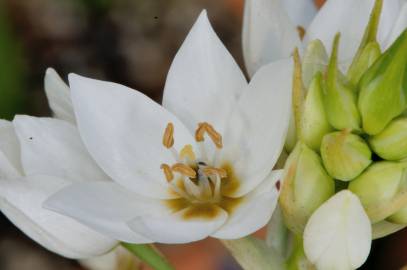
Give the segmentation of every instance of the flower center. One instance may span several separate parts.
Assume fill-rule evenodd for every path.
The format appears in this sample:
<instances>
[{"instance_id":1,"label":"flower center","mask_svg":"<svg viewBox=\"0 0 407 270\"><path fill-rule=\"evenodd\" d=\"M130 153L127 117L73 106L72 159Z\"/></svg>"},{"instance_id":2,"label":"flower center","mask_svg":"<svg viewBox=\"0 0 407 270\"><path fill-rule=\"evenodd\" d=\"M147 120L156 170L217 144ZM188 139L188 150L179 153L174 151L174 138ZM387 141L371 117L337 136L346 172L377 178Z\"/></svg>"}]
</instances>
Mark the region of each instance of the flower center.
<instances>
[{"instance_id":1,"label":"flower center","mask_svg":"<svg viewBox=\"0 0 407 270\"><path fill-rule=\"evenodd\" d=\"M210 218L216 216L219 207L230 213L243 198L234 198L227 196L239 187L239 182L233 171L233 167L227 163L220 166L218 164L219 154L223 147L222 137L210 123L203 122L198 124L195 134L195 139L200 149L200 157L197 157L191 145L185 145L179 152L173 147L174 143L174 127L172 123L168 123L164 133L162 142L165 147L172 152L176 163L171 165L167 164L161 164L161 168L165 177L171 188L171 192L173 192L180 197L176 199L167 200L167 205L175 212L183 209L187 209L184 214L185 218L197 217L197 216ZM209 138L213 143L215 147L215 153L213 159L208 159L207 154L208 152L204 143L205 138Z\"/></svg>"}]
</instances>

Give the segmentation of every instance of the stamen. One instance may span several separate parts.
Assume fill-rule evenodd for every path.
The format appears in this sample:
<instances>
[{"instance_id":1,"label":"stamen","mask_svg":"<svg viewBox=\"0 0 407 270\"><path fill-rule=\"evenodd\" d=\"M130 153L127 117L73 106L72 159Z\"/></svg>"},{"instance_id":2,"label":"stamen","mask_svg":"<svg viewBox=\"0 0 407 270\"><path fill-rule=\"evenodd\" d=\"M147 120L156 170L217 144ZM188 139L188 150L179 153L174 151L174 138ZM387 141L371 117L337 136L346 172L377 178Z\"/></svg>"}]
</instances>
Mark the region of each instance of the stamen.
<instances>
[{"instance_id":1,"label":"stamen","mask_svg":"<svg viewBox=\"0 0 407 270\"><path fill-rule=\"evenodd\" d=\"M177 163L173 165L171 169L173 170L171 171L177 172L183 175L191 178L195 178L196 177L196 173L194 169L193 169L187 165L182 163Z\"/></svg>"},{"instance_id":2,"label":"stamen","mask_svg":"<svg viewBox=\"0 0 407 270\"><path fill-rule=\"evenodd\" d=\"M167 181L170 182L174 179L174 176L171 169L169 165L165 164L161 164L160 168L163 170L165 176Z\"/></svg>"},{"instance_id":3,"label":"stamen","mask_svg":"<svg viewBox=\"0 0 407 270\"><path fill-rule=\"evenodd\" d=\"M304 28L301 26L297 26L297 31L299 35L301 40L303 40L304 36L305 36L305 32L306 32Z\"/></svg>"},{"instance_id":4,"label":"stamen","mask_svg":"<svg viewBox=\"0 0 407 270\"><path fill-rule=\"evenodd\" d=\"M167 148L171 148L173 146L174 142L173 133L174 135L174 127L172 123L168 123L164 132L162 144Z\"/></svg>"},{"instance_id":5,"label":"stamen","mask_svg":"<svg viewBox=\"0 0 407 270\"><path fill-rule=\"evenodd\" d=\"M188 144L189 145L185 145L180 152L180 158L182 161L185 157L186 158L190 161L192 161L196 160L196 157L193 151L193 149L192 145Z\"/></svg>"},{"instance_id":6,"label":"stamen","mask_svg":"<svg viewBox=\"0 0 407 270\"><path fill-rule=\"evenodd\" d=\"M208 135L212 140L218 149L223 147L222 138L222 137L213 127L213 126L206 122L205 122L197 124L199 125L195 133L195 138L197 142L201 142L204 141L204 134L207 133Z\"/></svg>"},{"instance_id":7,"label":"stamen","mask_svg":"<svg viewBox=\"0 0 407 270\"><path fill-rule=\"evenodd\" d=\"M202 169L203 173L208 176L212 176L217 175L221 178L226 178L227 176L227 171L225 169L212 167L206 167Z\"/></svg>"}]
</instances>

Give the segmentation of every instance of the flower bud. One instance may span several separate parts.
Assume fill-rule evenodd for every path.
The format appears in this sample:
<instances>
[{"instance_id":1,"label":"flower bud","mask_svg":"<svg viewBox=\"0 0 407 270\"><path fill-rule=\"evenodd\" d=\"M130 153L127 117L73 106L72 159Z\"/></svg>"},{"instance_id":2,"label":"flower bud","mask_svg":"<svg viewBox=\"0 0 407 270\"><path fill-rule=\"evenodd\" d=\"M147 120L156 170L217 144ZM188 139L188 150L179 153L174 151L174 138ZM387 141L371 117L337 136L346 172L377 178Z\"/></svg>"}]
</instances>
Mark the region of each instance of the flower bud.
<instances>
[{"instance_id":1,"label":"flower bud","mask_svg":"<svg viewBox=\"0 0 407 270\"><path fill-rule=\"evenodd\" d=\"M371 147L374 152L382 158L388 160L399 160L403 159L407 157L407 118L398 118L400 119L393 120L383 131L376 135L369 138L369 142Z\"/></svg>"},{"instance_id":2,"label":"flower bud","mask_svg":"<svg viewBox=\"0 0 407 270\"><path fill-rule=\"evenodd\" d=\"M315 75L319 72L324 72L326 68L328 61L328 56L325 48L322 42L318 38L308 43L307 47L304 54L302 62L302 75L305 88L309 87L311 82Z\"/></svg>"},{"instance_id":3,"label":"flower bud","mask_svg":"<svg viewBox=\"0 0 407 270\"><path fill-rule=\"evenodd\" d=\"M339 130L345 129L356 130L360 130L360 116L356 104L356 93L346 81L344 77L337 68L337 59L339 40L340 35L338 33L335 38L330 61L327 72L326 86L324 90L324 99L325 109L329 123L335 128Z\"/></svg>"},{"instance_id":4,"label":"flower bud","mask_svg":"<svg viewBox=\"0 0 407 270\"><path fill-rule=\"evenodd\" d=\"M399 210L395 213L386 219L389 221L393 223L400 224L407 224L407 205L405 205Z\"/></svg>"},{"instance_id":5,"label":"flower bud","mask_svg":"<svg viewBox=\"0 0 407 270\"><path fill-rule=\"evenodd\" d=\"M298 234L302 233L308 219L315 210L334 193L334 181L325 171L322 165L320 157L303 143L299 141L287 160L284 170L285 171L279 200L286 224L289 229Z\"/></svg>"},{"instance_id":6,"label":"flower bud","mask_svg":"<svg viewBox=\"0 0 407 270\"><path fill-rule=\"evenodd\" d=\"M357 85L360 79L366 70L380 57L381 54L380 45L375 41L367 44L362 51L360 55L355 62L354 61L348 71L347 76L349 80L349 81L353 86Z\"/></svg>"},{"instance_id":7,"label":"flower bud","mask_svg":"<svg viewBox=\"0 0 407 270\"><path fill-rule=\"evenodd\" d=\"M353 134L348 131L344 130L345 131L335 132L325 135L322 140L321 147L321 156L325 167L327 171L333 178L344 181L350 181L362 173L370 164L372 162L371 157L371 152L368 146L362 138L357 135Z\"/></svg>"},{"instance_id":8,"label":"flower bud","mask_svg":"<svg viewBox=\"0 0 407 270\"><path fill-rule=\"evenodd\" d=\"M359 197L372 223L375 223L381 221L395 213L407 204L407 178L406 172L407 164L404 162L396 162L382 161L373 164L364 172L361 175L351 182L348 188Z\"/></svg>"},{"instance_id":9,"label":"flower bud","mask_svg":"<svg viewBox=\"0 0 407 270\"><path fill-rule=\"evenodd\" d=\"M299 131L299 138L309 147L315 151L319 151L322 139L324 135L332 131L332 128L328 122L325 112L323 104L322 95L322 74L318 72L314 77L308 91L303 107Z\"/></svg>"},{"instance_id":10,"label":"flower bud","mask_svg":"<svg viewBox=\"0 0 407 270\"><path fill-rule=\"evenodd\" d=\"M406 69L407 61L407 31L404 31L388 50L383 53L377 60L365 73L362 77L359 84L359 96L358 105L362 118L363 130L370 135L375 135L382 131L392 119L400 115L406 109L407 101L407 87L405 79L407 75Z\"/></svg>"}]
</instances>

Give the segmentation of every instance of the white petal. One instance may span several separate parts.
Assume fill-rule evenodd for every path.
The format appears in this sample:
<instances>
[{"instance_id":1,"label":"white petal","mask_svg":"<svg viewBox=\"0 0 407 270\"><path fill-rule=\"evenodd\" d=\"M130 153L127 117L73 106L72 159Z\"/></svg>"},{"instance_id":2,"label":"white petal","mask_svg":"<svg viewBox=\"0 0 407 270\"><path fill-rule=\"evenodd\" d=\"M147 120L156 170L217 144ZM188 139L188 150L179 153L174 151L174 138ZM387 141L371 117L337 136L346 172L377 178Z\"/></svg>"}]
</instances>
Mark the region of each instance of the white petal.
<instances>
[{"instance_id":1,"label":"white petal","mask_svg":"<svg viewBox=\"0 0 407 270\"><path fill-rule=\"evenodd\" d=\"M368 22L370 14L375 0L330 0L325 3L316 16L307 30L304 40L307 43L315 39L320 39L330 53L334 37L337 32L341 32L341 38L339 52L339 60L346 65L350 63L359 45ZM379 31L379 41L382 45L382 40L390 30L395 18L396 14L392 14L397 10L398 0L387 0L383 2L383 10L380 22Z\"/></svg>"},{"instance_id":2,"label":"white petal","mask_svg":"<svg viewBox=\"0 0 407 270\"><path fill-rule=\"evenodd\" d=\"M194 140L191 134L187 129L177 118L143 94L139 92L118 84L85 78L71 73L69 79L74 107L77 118L77 122L80 134L88 150L101 168L114 180L132 190L146 196L165 198L169 196L167 188L167 182L160 168L161 163L173 164L175 160L171 152L162 145L162 138L166 125L171 121L174 125L174 136L175 142L174 146L178 151L186 144L193 144Z\"/></svg>"},{"instance_id":3,"label":"white petal","mask_svg":"<svg viewBox=\"0 0 407 270\"><path fill-rule=\"evenodd\" d=\"M336 269L340 270L349 269L355 269L361 266L367 258L370 250L372 238L371 225L369 219L362 206L357 196L347 190L338 193L328 200L313 213L306 226L304 233L304 251L310 261L317 266L317 269Z\"/></svg>"},{"instance_id":4,"label":"white petal","mask_svg":"<svg viewBox=\"0 0 407 270\"><path fill-rule=\"evenodd\" d=\"M113 182L90 182L88 183L74 184L60 191L53 195L45 202L44 207L71 217L99 232L112 238L126 242L137 243L147 243L152 241L135 232L134 232L127 226L126 222L132 219L136 216L160 210L161 205L158 201L141 197L127 190Z\"/></svg>"},{"instance_id":5,"label":"white petal","mask_svg":"<svg viewBox=\"0 0 407 270\"><path fill-rule=\"evenodd\" d=\"M193 132L195 131L199 122L209 122L214 126L222 133L228 116L232 108L244 87L248 86L246 80L238 65L219 39L210 24L207 17L206 10L201 13L175 57L167 76L163 99L163 106L173 113Z\"/></svg>"},{"instance_id":6,"label":"white petal","mask_svg":"<svg viewBox=\"0 0 407 270\"><path fill-rule=\"evenodd\" d=\"M397 20L400 19L401 12L402 8L402 3L398 0L383 0L382 13L380 18L380 22L377 37L379 43L384 51L386 43L387 43Z\"/></svg>"},{"instance_id":7,"label":"white petal","mask_svg":"<svg viewBox=\"0 0 407 270\"><path fill-rule=\"evenodd\" d=\"M304 28L306 28L312 20L317 12L317 9L314 0L282 0L282 2L287 13L294 25L301 26Z\"/></svg>"},{"instance_id":8,"label":"white petal","mask_svg":"<svg viewBox=\"0 0 407 270\"><path fill-rule=\"evenodd\" d=\"M80 138L77 128L68 122L61 120L50 118L39 118L21 115L16 117L13 121L17 135L21 145L21 158L24 169L25 175L41 174L45 174L59 177L74 182L88 180L109 180L109 178L95 163L87 151Z\"/></svg>"},{"instance_id":9,"label":"white petal","mask_svg":"<svg viewBox=\"0 0 407 270\"><path fill-rule=\"evenodd\" d=\"M54 69L48 67L44 80L45 90L48 100L50 106L53 113L56 118L70 122L75 124L75 116L73 110L70 94L69 88L66 84L57 73Z\"/></svg>"},{"instance_id":10,"label":"white petal","mask_svg":"<svg viewBox=\"0 0 407 270\"><path fill-rule=\"evenodd\" d=\"M10 180L0 179L0 207L2 212L20 229L31 238L46 248L65 257L74 258L83 258L95 256L105 253L115 246L116 242L78 223L72 219L42 208L43 201L51 194L67 184L64 180L54 177L37 175L24 178Z\"/></svg>"},{"instance_id":11,"label":"white petal","mask_svg":"<svg viewBox=\"0 0 407 270\"><path fill-rule=\"evenodd\" d=\"M273 171L266 180L253 191L245 196L239 207L229 214L228 219L224 225L219 230L212 234L213 237L224 239L237 239L248 235L258 230L267 224L277 204L278 194L279 193L275 185L278 180L280 179L282 171Z\"/></svg>"},{"instance_id":12,"label":"white petal","mask_svg":"<svg viewBox=\"0 0 407 270\"><path fill-rule=\"evenodd\" d=\"M206 217L198 218L185 218L184 215L188 210L188 208L174 213L167 212L160 215L161 216L153 215L155 216L148 215L137 217L128 223L133 230L144 235L155 242L162 243L186 243L200 240L206 238L224 224L228 215L223 209L216 207L216 216L210 218Z\"/></svg>"},{"instance_id":13,"label":"white petal","mask_svg":"<svg viewBox=\"0 0 407 270\"><path fill-rule=\"evenodd\" d=\"M392 44L397 38L407 27L407 2L405 2L402 6L402 7L394 25L393 28L390 33L386 42L385 49L386 49L392 45Z\"/></svg>"},{"instance_id":14,"label":"white petal","mask_svg":"<svg viewBox=\"0 0 407 270\"><path fill-rule=\"evenodd\" d=\"M255 75L249 86L248 90L244 92L239 101L237 108L232 114L227 131L224 137L224 148L222 151L223 156L222 158L223 162L231 162L241 183L238 190L228 196L238 197L254 189L259 183L265 179L273 167L279 156L282 150L289 123L290 114L292 75L292 58L275 62L264 67Z\"/></svg>"},{"instance_id":15,"label":"white petal","mask_svg":"<svg viewBox=\"0 0 407 270\"><path fill-rule=\"evenodd\" d=\"M20 146L13 126L11 122L4 120L0 120L0 178L12 178L21 176L23 173L23 171L20 159Z\"/></svg>"},{"instance_id":16,"label":"white petal","mask_svg":"<svg viewBox=\"0 0 407 270\"><path fill-rule=\"evenodd\" d=\"M300 39L296 27L292 23L280 1L281 0L245 0L242 40L243 52L246 67L250 76L254 75L257 70L264 65L280 59L286 58L290 56L296 46L300 46Z\"/></svg>"}]
</instances>

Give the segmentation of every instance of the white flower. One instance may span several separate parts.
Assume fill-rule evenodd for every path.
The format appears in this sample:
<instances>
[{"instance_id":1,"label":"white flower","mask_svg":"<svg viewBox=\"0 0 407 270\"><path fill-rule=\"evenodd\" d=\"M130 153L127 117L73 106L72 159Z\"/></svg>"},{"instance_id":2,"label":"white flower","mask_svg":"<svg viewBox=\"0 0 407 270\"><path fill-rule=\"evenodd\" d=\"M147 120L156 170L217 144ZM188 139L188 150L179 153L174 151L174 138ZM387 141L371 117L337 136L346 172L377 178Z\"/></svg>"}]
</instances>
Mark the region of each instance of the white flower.
<instances>
[{"instance_id":1,"label":"white flower","mask_svg":"<svg viewBox=\"0 0 407 270\"><path fill-rule=\"evenodd\" d=\"M4 120L0 120L0 210L19 228L31 238L46 248L65 257L74 258L86 258L96 256L107 252L117 245L117 241L113 240L94 231L72 219L42 208L43 202L51 195L63 187L72 183L86 180L101 181L110 181L108 177L98 168L85 149L76 128L65 121L48 118L37 118L25 116L17 116L12 123Z\"/></svg>"},{"instance_id":2,"label":"white flower","mask_svg":"<svg viewBox=\"0 0 407 270\"><path fill-rule=\"evenodd\" d=\"M361 40L375 0L328 0L317 13L312 0L246 0L245 5L243 31L243 50L246 67L250 75L254 74L262 65L290 56L295 46L304 49L311 40L320 39L327 49L331 50L334 36L337 32L341 32L341 41L339 51L339 59L342 67L346 70L356 52ZM407 26L407 2L398 0L384 0L378 33L378 41L384 51ZM302 41L301 35L305 34Z\"/></svg>"},{"instance_id":3,"label":"white flower","mask_svg":"<svg viewBox=\"0 0 407 270\"><path fill-rule=\"evenodd\" d=\"M372 238L372 233L370 221L362 206L358 197L348 190L343 190L332 197L317 209L310 218L306 226L303 237L304 239L304 250L307 257L317 268L323 270L327 269L338 270L356 269L362 265L368 257L370 250Z\"/></svg>"},{"instance_id":4,"label":"white flower","mask_svg":"<svg viewBox=\"0 0 407 270\"><path fill-rule=\"evenodd\" d=\"M231 56L213 31L204 10L200 15L176 56L167 77L162 107L141 93L115 83L94 80L71 74L69 78L72 100L79 132L89 152L100 167L116 182L97 182L77 183L57 193L46 202L45 206L72 217L98 231L118 240L133 243L151 242L174 243L192 242L210 236L227 239L239 238L252 233L266 224L275 208L278 192L275 185L280 173L270 172L282 149L289 119L292 72L292 59L276 62L260 70L249 84Z\"/></svg>"}]
</instances>

